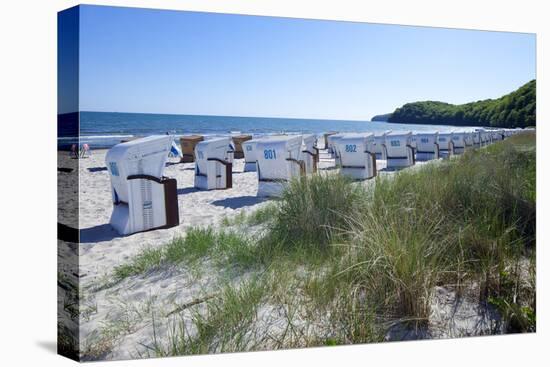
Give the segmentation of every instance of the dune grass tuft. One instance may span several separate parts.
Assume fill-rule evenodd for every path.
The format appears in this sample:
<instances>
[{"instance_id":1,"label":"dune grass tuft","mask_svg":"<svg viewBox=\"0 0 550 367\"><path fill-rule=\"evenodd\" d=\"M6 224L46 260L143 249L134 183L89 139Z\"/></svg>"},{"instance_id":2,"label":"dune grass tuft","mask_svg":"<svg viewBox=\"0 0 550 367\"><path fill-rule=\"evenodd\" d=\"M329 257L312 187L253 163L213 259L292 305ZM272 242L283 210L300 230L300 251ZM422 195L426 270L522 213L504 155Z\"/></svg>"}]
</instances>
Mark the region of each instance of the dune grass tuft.
<instances>
[{"instance_id":1,"label":"dune grass tuft","mask_svg":"<svg viewBox=\"0 0 550 367\"><path fill-rule=\"evenodd\" d=\"M117 281L135 275L141 274L146 272L159 266L163 263L163 252L161 249L149 248L144 248L139 254L132 258L130 262L115 267L114 276Z\"/></svg>"},{"instance_id":2,"label":"dune grass tuft","mask_svg":"<svg viewBox=\"0 0 550 367\"><path fill-rule=\"evenodd\" d=\"M292 181L284 191L276 214L270 230L270 235L274 242L288 246L304 246L325 247L337 238L334 229L342 227L345 223L346 216L360 204L365 195L364 189L360 185L355 185L346 177L339 175L314 175Z\"/></svg>"},{"instance_id":3,"label":"dune grass tuft","mask_svg":"<svg viewBox=\"0 0 550 367\"><path fill-rule=\"evenodd\" d=\"M255 336L251 331L251 327L258 319L258 310L262 300L266 293L266 283L257 277L242 282L238 287L228 285L223 287L217 295L205 303L203 309L195 309L191 311L190 316L193 325L192 329L187 328L186 323L182 320L173 323L171 332L168 338L169 342L165 343L155 338L151 348L156 356L203 354L210 353L233 352L248 350L257 342Z\"/></svg>"},{"instance_id":4,"label":"dune grass tuft","mask_svg":"<svg viewBox=\"0 0 550 367\"><path fill-rule=\"evenodd\" d=\"M166 245L156 248L145 248L128 262L115 267L114 272L115 281L120 281L128 277L142 274L164 266L183 264L192 265L202 259L208 259L221 268L244 267L252 266L257 262L254 253L251 240L244 235L232 230L217 231L210 227L204 228L192 228L188 230L185 236L175 238Z\"/></svg>"}]
</instances>

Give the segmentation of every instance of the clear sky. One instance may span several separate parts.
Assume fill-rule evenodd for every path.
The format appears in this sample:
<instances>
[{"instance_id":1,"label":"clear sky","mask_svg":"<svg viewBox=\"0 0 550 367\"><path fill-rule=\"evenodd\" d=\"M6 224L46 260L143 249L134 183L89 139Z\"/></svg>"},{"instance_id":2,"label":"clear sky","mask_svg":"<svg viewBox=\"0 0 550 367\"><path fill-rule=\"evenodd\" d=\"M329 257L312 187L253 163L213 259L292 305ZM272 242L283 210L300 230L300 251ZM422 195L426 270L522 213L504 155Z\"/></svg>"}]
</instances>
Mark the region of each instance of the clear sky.
<instances>
[{"instance_id":1,"label":"clear sky","mask_svg":"<svg viewBox=\"0 0 550 367\"><path fill-rule=\"evenodd\" d=\"M510 92L536 76L536 40L533 34L506 33L314 20L90 6L82 6L80 13L80 109L90 111L138 112L366 120L377 114L390 112L408 101L432 100L459 103L497 97Z\"/></svg>"}]
</instances>

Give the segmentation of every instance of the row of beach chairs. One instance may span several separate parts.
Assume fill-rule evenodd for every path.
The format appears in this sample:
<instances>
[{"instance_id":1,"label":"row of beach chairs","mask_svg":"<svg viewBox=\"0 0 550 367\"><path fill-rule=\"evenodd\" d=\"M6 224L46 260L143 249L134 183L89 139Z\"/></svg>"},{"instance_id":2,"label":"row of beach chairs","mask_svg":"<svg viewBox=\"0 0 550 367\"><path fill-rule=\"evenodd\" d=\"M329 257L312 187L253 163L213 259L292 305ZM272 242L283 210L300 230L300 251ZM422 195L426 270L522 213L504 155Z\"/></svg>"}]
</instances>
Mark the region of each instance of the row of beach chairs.
<instances>
[{"instance_id":1,"label":"row of beach chairs","mask_svg":"<svg viewBox=\"0 0 550 367\"><path fill-rule=\"evenodd\" d=\"M194 187L205 190L232 188L232 164L235 157L244 157L246 171L256 171L258 179L257 196L279 196L287 183L292 179L317 172L321 159L321 154L330 156L341 174L358 179L368 179L377 175L376 159L386 159L388 169L407 167L415 164L416 160L428 160L462 153L469 147L480 147L525 130L489 130L479 129L474 131L457 131L450 133L426 132L388 132L378 135L370 133L327 133L320 145L316 135L279 135L252 139L249 135L240 141L234 137L222 137L206 140L193 137L194 145L191 150L182 143L181 153L174 148L173 137L168 135L151 136L137 139L116 145L107 152L105 162L110 175L113 209L110 224L122 235L154 229L171 227L179 225L178 192L176 179L163 176L169 154L176 153L187 160L194 159Z\"/></svg>"},{"instance_id":2,"label":"row of beach chairs","mask_svg":"<svg viewBox=\"0 0 550 367\"><path fill-rule=\"evenodd\" d=\"M245 159L244 168L245 172L257 171L259 183L258 196L272 196L280 193L281 184L288 181L293 177L309 174L316 172L319 159L315 135L275 135L256 139L249 139L236 143L234 137L221 137L200 141L195 145L192 159L195 161L195 175L194 184L196 188L207 190L232 188L233 159L240 157Z\"/></svg>"},{"instance_id":3,"label":"row of beach chairs","mask_svg":"<svg viewBox=\"0 0 550 367\"><path fill-rule=\"evenodd\" d=\"M370 133L331 133L325 134L326 145L332 158L334 158L337 166L341 166L344 172L351 172L364 166L364 162L371 163L374 167L376 159L386 160L386 169L397 169L412 166L418 161L425 161L434 159L445 158L462 153L470 147L480 147L505 138L522 130L510 129L491 130L477 129L475 130L458 130L450 132L427 131L414 133L409 131L401 132L387 131L378 135ZM375 171L366 169L369 172L350 174L358 178L367 178L375 176ZM359 153L363 152L365 156L361 157Z\"/></svg>"},{"instance_id":4,"label":"row of beach chairs","mask_svg":"<svg viewBox=\"0 0 550 367\"><path fill-rule=\"evenodd\" d=\"M318 137L312 134L298 135L273 135L254 139L249 135L216 138L208 140L196 135L181 138L181 143L183 155L182 162L195 161L195 188L207 190L232 188L232 166L234 158L244 158L244 172L256 171L258 176L258 196L276 196L280 194L285 183L293 178L318 172L321 152L334 161L334 167L339 168L341 173L354 179L368 179L377 176L377 160L386 160L386 170L396 170L412 166L417 162L449 157L463 153L470 148L484 146L524 130L518 129L503 129L493 130L477 129L446 132L430 131L414 133L410 131L389 131L376 135L372 133L339 133L333 132L324 134L322 144L318 144Z\"/></svg>"}]
</instances>

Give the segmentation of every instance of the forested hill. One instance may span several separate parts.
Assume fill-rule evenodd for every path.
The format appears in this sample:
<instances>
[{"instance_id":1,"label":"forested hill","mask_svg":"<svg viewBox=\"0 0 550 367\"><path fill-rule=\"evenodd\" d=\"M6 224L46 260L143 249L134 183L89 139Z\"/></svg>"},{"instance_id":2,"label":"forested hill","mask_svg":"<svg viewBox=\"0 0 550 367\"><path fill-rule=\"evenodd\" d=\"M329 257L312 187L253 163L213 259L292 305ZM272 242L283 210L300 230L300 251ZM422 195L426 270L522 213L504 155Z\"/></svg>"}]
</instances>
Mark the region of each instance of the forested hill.
<instances>
[{"instance_id":1,"label":"forested hill","mask_svg":"<svg viewBox=\"0 0 550 367\"><path fill-rule=\"evenodd\" d=\"M377 115L372 117L371 120L372 121L388 121L388 120L392 115L392 113L386 113L388 114Z\"/></svg>"},{"instance_id":2,"label":"forested hill","mask_svg":"<svg viewBox=\"0 0 550 367\"><path fill-rule=\"evenodd\" d=\"M372 120L384 120L390 122L420 124L431 124L465 126L516 127L536 126L536 81L532 80L511 93L497 99L490 99L458 105L434 101L428 101L408 103L397 109L392 114L375 116Z\"/></svg>"}]
</instances>

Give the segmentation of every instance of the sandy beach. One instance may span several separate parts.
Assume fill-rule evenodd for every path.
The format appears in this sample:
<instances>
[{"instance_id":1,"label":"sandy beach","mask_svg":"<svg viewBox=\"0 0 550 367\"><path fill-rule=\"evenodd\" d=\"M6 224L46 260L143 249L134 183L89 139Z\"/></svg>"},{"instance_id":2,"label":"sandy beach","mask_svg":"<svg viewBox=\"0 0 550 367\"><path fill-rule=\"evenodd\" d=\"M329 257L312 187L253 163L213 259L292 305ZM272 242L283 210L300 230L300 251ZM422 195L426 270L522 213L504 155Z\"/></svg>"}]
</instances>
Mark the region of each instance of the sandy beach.
<instances>
[{"instance_id":1,"label":"sandy beach","mask_svg":"<svg viewBox=\"0 0 550 367\"><path fill-rule=\"evenodd\" d=\"M175 236L186 234L185 230L190 227L216 224L225 217L234 215L242 211L249 211L261 205L266 199L256 197L257 181L255 172L242 173L243 160L235 160L233 177L234 183L232 189L222 190L201 191L194 188L194 163L177 163L177 159L171 159L165 170L165 176L177 179L180 225L174 228L150 231L122 237L110 226L109 221L112 210L109 175L104 162L106 150L96 150L90 158L81 160L79 171L80 177L80 190L81 266L81 274L85 274L85 283L106 272L111 271L114 266L127 259L145 246L154 246L166 243Z\"/></svg>"},{"instance_id":2,"label":"sandy beach","mask_svg":"<svg viewBox=\"0 0 550 367\"><path fill-rule=\"evenodd\" d=\"M177 158L169 158L164 175L177 180L180 225L169 229L156 230L125 236L119 236L109 223L112 210L112 201L109 174L105 166L105 155L108 150L95 150L89 158L80 160L79 173L80 180L79 197L80 254L80 273L84 286L99 276L112 270L114 266L124 261L144 247L164 244L176 236L184 235L187 228L199 226L217 225L223 218L230 218L242 212L251 212L272 199L256 196L258 182L256 172L243 172L244 159L235 159L233 166L233 188L225 190L216 190L202 191L194 188L194 163L179 163ZM337 173L329 168L334 166L334 159L329 159L326 153L321 158L320 167L327 172ZM381 174L391 174L394 172L384 172L385 160L378 160L377 167ZM362 184L368 184L367 180Z\"/></svg>"},{"instance_id":3,"label":"sandy beach","mask_svg":"<svg viewBox=\"0 0 550 367\"><path fill-rule=\"evenodd\" d=\"M257 172L242 173L244 162L241 158L234 161L233 172L233 188L226 190L199 191L193 187L194 163L179 163L177 158L170 158L165 171L165 176L177 179L180 225L169 229L156 230L120 237L109 224L112 207L109 175L104 162L106 150L94 150L90 157L78 161L80 178L79 195L81 242L79 246L61 246L60 256L69 257L78 253L80 292L80 302L79 306L81 350L85 359L126 359L152 355L150 348L154 338L165 339L172 333L176 317L173 310L210 294L226 284L237 286L255 273L251 272L243 274L219 274L206 259L199 269L180 267L164 268L129 278L117 283L110 283L114 267L125 263L145 248L154 248L164 245L174 238L184 236L189 227L218 226L224 218L231 219L243 212L249 213L269 203L271 199L257 197ZM476 308L475 304L462 301L454 313L463 319L457 324L470 334L473 324L477 324L479 334L489 333L494 327L494 316ZM454 296L442 289L434 301L434 321L447 331L441 333L439 337L459 336L458 328L449 325L448 318L440 316L450 313L457 306L452 300ZM263 333L278 333L280 312L266 304L261 310L259 330ZM336 174L337 170L332 168L334 163L325 152L321 157L320 168L324 174ZM401 330L393 330L388 335L389 340L424 337L404 335ZM376 164L380 175L390 175L395 172L384 170L386 161L380 160ZM60 166L74 164L75 160L66 157L60 159ZM186 311L177 314L178 320L191 318ZM359 181L358 185L371 185L375 180ZM266 344L255 349L271 349L273 345ZM426 163L418 163L409 169L417 169ZM65 195L65 200L76 197ZM432 334L425 337L438 337Z\"/></svg>"}]
</instances>

